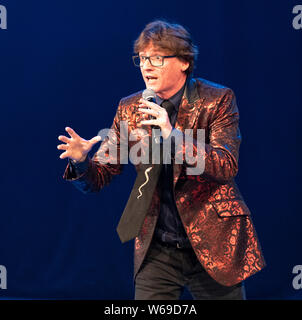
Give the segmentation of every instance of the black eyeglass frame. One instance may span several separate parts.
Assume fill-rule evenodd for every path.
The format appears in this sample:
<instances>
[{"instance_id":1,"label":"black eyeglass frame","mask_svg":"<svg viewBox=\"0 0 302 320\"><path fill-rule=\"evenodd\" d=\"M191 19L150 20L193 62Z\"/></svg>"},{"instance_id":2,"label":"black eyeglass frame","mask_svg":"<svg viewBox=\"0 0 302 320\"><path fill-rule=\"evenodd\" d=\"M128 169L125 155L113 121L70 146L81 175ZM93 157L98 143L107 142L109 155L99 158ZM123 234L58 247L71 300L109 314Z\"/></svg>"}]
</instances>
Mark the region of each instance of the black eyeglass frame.
<instances>
[{"instance_id":1,"label":"black eyeglass frame","mask_svg":"<svg viewBox=\"0 0 302 320\"><path fill-rule=\"evenodd\" d=\"M144 56L134 55L136 56L132 56L132 58L133 62L136 67L140 67L141 63L140 62L138 66L135 62L135 59L138 58L144 57L146 62L147 59L151 65L155 67L159 67L163 66L164 62L164 59L167 58L173 58L178 56L176 55L163 56L159 55L148 56ZM159 65L154 66L151 61L151 60L149 59L153 57L161 57L162 59L162 63L163 64Z\"/></svg>"}]
</instances>

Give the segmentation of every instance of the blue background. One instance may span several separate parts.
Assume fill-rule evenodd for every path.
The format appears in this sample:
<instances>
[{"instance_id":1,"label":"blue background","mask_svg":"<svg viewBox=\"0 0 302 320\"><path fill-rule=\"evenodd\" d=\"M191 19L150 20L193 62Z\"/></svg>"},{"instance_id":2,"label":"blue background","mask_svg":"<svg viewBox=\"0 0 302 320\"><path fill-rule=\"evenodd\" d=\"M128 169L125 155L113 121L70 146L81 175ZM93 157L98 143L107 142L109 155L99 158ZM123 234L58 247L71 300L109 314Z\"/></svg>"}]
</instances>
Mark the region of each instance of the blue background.
<instances>
[{"instance_id":1,"label":"blue background","mask_svg":"<svg viewBox=\"0 0 302 320\"><path fill-rule=\"evenodd\" d=\"M132 299L134 294L133 279L133 242L122 245L115 230L135 178L134 168L130 165L125 167L124 172L98 194L83 195L62 177L67 161L59 159L60 151L56 149L58 136L65 133L64 127L70 126L84 138L91 139L101 129L110 127L120 98L145 88L139 72L131 62L133 42L147 23L157 18L164 18L181 24L188 28L199 48L199 55L195 75L231 87L236 95L241 117L240 126L243 138L240 156L240 169L236 180L249 207L262 245L267 264L266 268L246 281L247 297L251 299L302 299L302 290L293 290L292 283L294 266L302 263L300 230L302 223L299 197L301 189L300 145L301 141L300 124L302 100L302 29L296 30L292 27L294 1L224 1L220 0L188 1L104 1L54 0L32 1L0 0L8 11L8 30L0 30L1 179L0 264L6 266L8 274L7 290L0 290L0 298L17 298ZM191 298L187 291L182 298Z\"/></svg>"}]
</instances>

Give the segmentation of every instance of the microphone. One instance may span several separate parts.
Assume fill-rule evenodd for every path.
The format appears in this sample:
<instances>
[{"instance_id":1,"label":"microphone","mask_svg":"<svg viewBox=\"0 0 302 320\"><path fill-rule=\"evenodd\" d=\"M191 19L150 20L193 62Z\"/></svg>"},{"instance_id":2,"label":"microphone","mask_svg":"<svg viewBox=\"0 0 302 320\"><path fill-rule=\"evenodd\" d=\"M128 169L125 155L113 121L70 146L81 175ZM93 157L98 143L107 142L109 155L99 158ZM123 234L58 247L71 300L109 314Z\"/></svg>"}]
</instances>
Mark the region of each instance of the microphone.
<instances>
[{"instance_id":1,"label":"microphone","mask_svg":"<svg viewBox=\"0 0 302 320\"><path fill-rule=\"evenodd\" d=\"M156 95L154 91L152 89L148 88L143 91L142 96L143 99L148 101L151 102L155 103L155 99ZM159 131L159 133L153 130L152 130L153 137L156 144L158 144L160 143L160 139L161 135ZM152 129L160 129L159 126L152 126L151 125ZM151 118L155 119L155 117L151 116Z\"/></svg>"},{"instance_id":2,"label":"microphone","mask_svg":"<svg viewBox=\"0 0 302 320\"><path fill-rule=\"evenodd\" d=\"M156 95L154 91L151 89L148 88L144 90L142 94L142 98L145 100L147 100L151 102L155 102Z\"/></svg>"}]
</instances>

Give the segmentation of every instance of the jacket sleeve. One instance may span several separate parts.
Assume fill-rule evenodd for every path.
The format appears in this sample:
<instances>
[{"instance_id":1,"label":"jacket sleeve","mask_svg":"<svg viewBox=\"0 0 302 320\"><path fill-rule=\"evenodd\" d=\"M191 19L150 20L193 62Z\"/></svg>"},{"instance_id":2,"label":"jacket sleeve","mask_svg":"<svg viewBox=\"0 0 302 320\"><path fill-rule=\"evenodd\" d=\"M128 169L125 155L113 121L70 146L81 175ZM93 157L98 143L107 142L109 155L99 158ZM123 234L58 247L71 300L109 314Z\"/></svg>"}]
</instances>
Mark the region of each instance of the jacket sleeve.
<instances>
[{"instance_id":1,"label":"jacket sleeve","mask_svg":"<svg viewBox=\"0 0 302 320\"><path fill-rule=\"evenodd\" d=\"M119 106L109 133L101 144L97 152L96 152L91 159L88 155L84 163L79 167L75 166L69 161L62 177L67 181L71 181L74 186L85 194L99 191L110 182L113 176L120 174L122 170L122 165L120 162L120 130L119 126L120 122L120 106Z\"/></svg>"},{"instance_id":2,"label":"jacket sleeve","mask_svg":"<svg viewBox=\"0 0 302 320\"><path fill-rule=\"evenodd\" d=\"M231 89L227 89L217 102L216 107L209 118L209 138L206 144L204 138L199 144L196 138L185 144L185 134L179 130L173 129L178 131L177 133L183 136L183 142L182 147L177 150L175 156L182 157L182 160L187 169L193 169L193 175L201 176L206 179L214 181L222 184L226 183L231 179L235 177L238 171L238 165L239 149L241 141L239 126L239 114L234 93ZM193 156L198 160L193 164L187 163L186 156L186 149L193 150Z\"/></svg>"}]
</instances>

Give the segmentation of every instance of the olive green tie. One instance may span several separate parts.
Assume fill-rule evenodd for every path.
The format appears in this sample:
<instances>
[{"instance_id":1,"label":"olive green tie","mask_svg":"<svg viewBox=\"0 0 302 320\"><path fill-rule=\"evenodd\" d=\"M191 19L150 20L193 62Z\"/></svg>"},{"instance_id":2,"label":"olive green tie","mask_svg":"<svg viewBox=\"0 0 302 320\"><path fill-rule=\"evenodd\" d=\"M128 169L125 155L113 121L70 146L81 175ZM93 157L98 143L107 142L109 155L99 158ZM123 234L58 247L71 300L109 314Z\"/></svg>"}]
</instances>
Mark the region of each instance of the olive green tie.
<instances>
[{"instance_id":1,"label":"olive green tie","mask_svg":"<svg viewBox=\"0 0 302 320\"><path fill-rule=\"evenodd\" d=\"M126 242L138 236L142 226L151 203L152 198L159 178L162 167L162 160L160 164L141 164L136 179L126 206L117 227L117 232L122 242ZM168 100L164 100L161 105L162 107L166 109L170 118L173 111L174 105ZM150 147L153 144L149 144Z\"/></svg>"}]
</instances>

